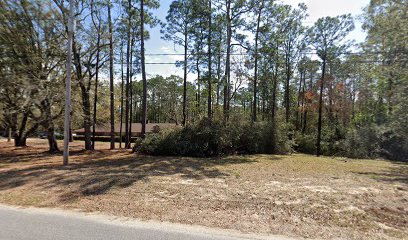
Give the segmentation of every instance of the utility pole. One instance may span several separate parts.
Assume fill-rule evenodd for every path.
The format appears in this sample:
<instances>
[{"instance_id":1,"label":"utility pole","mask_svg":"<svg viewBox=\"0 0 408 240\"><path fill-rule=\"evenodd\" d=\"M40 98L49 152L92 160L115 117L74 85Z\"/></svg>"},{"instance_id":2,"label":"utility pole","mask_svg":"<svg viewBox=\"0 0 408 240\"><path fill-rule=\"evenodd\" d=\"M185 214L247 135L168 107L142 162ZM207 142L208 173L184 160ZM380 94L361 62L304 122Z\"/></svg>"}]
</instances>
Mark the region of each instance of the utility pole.
<instances>
[{"instance_id":1,"label":"utility pole","mask_svg":"<svg viewBox=\"0 0 408 240\"><path fill-rule=\"evenodd\" d=\"M145 138L146 132L146 128L147 108L147 82L146 78L145 61L144 37L144 0L140 0L140 15L141 23L140 27L141 31L141 60L142 74L143 88L142 109L142 127L141 132L142 138Z\"/></svg>"},{"instance_id":2,"label":"utility pole","mask_svg":"<svg viewBox=\"0 0 408 240\"><path fill-rule=\"evenodd\" d=\"M67 58L66 65L67 71L65 101L64 127L64 140L63 161L63 165L68 165L69 153L69 149L70 127L70 107L71 101L70 103L71 97L71 77L72 55L72 48L74 28L74 0L70 0L69 14L68 25L68 33L67 54Z\"/></svg>"}]
</instances>

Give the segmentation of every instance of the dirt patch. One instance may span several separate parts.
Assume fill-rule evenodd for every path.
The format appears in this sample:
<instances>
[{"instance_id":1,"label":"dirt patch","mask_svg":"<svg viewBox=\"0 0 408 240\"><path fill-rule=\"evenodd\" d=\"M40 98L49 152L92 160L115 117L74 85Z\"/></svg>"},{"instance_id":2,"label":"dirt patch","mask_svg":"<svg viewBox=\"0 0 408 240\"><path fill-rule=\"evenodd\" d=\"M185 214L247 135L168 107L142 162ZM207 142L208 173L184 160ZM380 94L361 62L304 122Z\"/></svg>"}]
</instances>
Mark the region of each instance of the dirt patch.
<instances>
[{"instance_id":1,"label":"dirt patch","mask_svg":"<svg viewBox=\"0 0 408 240\"><path fill-rule=\"evenodd\" d=\"M365 238L402 239L408 235L408 180L408 164L378 160L355 160L335 158L318 158L308 155L272 156L266 155L242 156L208 159L137 156L125 150L108 150L110 143L97 143L97 151L92 152L82 151L82 142L76 142L72 144L71 164L67 167L62 167L62 155L46 154L46 141L29 139L27 148L16 148L4 140L0 140L0 202L7 204L73 208L78 208L87 211L98 211L114 215L143 219L150 219L240 230L241 232L267 233L316 238L345 238L360 239Z\"/></svg>"}]
</instances>

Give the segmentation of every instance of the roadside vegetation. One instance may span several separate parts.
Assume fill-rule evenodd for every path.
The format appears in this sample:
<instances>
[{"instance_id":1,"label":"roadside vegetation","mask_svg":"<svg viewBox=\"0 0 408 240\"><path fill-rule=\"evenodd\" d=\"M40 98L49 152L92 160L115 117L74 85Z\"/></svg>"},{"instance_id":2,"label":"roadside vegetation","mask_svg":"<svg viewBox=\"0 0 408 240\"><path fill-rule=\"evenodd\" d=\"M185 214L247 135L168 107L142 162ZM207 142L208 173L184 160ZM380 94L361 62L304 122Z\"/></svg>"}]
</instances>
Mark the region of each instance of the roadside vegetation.
<instances>
[{"instance_id":1,"label":"roadside vegetation","mask_svg":"<svg viewBox=\"0 0 408 240\"><path fill-rule=\"evenodd\" d=\"M251 123L243 121L237 120L226 126L221 122L214 121L206 118L197 123L188 125L183 128L175 128L160 130L149 135L135 144L134 151L145 154L154 155L206 157L236 154L277 153L287 153L291 151L293 146L291 146L287 136L283 133L285 129L280 129L276 132L277 129L266 122Z\"/></svg>"},{"instance_id":2,"label":"roadside vegetation","mask_svg":"<svg viewBox=\"0 0 408 240\"><path fill-rule=\"evenodd\" d=\"M237 153L289 153L293 151L318 155L369 158L379 157L401 161L407 160L408 152L407 112L408 104L407 46L408 24L406 16L408 5L403 1L371 1L359 18L353 18L350 14L320 18L311 26L305 25L308 9L304 3L294 7L277 1L255 0L171 0L166 16L157 16L155 11L159 6L159 1L111 0L75 0L76 31L73 37L72 101L70 115L71 130L84 129L84 149L91 150L95 147L95 126L103 126L110 130L111 149L115 148L114 139L123 139L122 147L156 155L210 156ZM46 132L50 152L58 152L60 148L56 141L56 132L63 132L64 92L66 73L66 49L69 9L68 1L55 0L43 1L36 0L14 1L0 0L0 134L13 139L16 146L25 146L27 137ZM141 137L147 136L143 126L147 123L174 123L183 127L155 133L135 145L131 123L142 123ZM154 35L147 34L151 28L160 28L160 37L174 46L174 52L164 47L162 52L144 52L144 42ZM164 65L175 70L179 67L183 75L162 76L147 72L149 79L136 77L153 69L149 64ZM362 22L363 29L367 34L366 39L357 45L347 39L357 20ZM114 130L114 125L123 123L123 128Z\"/></svg>"},{"instance_id":3,"label":"roadside vegetation","mask_svg":"<svg viewBox=\"0 0 408 240\"><path fill-rule=\"evenodd\" d=\"M29 148L17 148L3 139L0 143L0 202L12 205L77 209L88 212L100 212L117 216L200 225L220 228L235 229L243 232L281 234L288 236L327 239L339 238L348 239L405 239L408 232L408 178L408 164L381 160L317 157L302 154L282 155L252 155L209 158L173 157L136 155L126 150L109 151L110 143L99 143L96 151L82 151L82 143L74 142L72 146L72 163L67 167L60 166L60 156L47 153L46 140L28 139Z\"/></svg>"},{"instance_id":4,"label":"roadside vegetation","mask_svg":"<svg viewBox=\"0 0 408 240\"><path fill-rule=\"evenodd\" d=\"M0 203L25 206L58 207L130 217L234 229L245 232L282 234L295 237L332 239L402 239L408 236L408 25L408 3L401 0L372 0L357 18L350 14L322 17L311 25L306 24L308 11L306 3L294 6L271 0L170 0L166 16L157 16L160 0L0 0ZM359 20L368 36L358 44L348 39L354 27ZM154 50L145 51L145 44L151 37L160 38L174 47L155 46ZM165 66L177 75L155 75L151 66ZM62 131L65 136L65 150L71 144L69 159L66 150L63 163L61 155ZM66 84L72 83L72 96L65 101ZM101 132L99 139L109 139L110 143L98 142L96 136ZM75 136L76 129L81 129L83 135ZM71 31L73 19L76 23L75 32ZM154 123L162 123L163 128L153 127ZM158 36L153 28L161 29Z\"/></svg>"}]
</instances>

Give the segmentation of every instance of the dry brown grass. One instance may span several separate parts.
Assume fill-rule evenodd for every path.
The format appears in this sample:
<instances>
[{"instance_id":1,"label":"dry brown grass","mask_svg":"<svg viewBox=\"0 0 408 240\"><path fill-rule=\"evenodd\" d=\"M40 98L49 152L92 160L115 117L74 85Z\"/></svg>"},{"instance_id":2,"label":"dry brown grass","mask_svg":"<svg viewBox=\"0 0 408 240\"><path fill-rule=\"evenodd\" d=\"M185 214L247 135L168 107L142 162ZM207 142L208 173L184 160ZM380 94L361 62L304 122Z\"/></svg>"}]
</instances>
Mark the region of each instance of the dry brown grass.
<instances>
[{"instance_id":1,"label":"dry brown grass","mask_svg":"<svg viewBox=\"0 0 408 240\"><path fill-rule=\"evenodd\" d=\"M318 158L308 155L297 154L285 156L272 155L238 156L216 159L200 159L190 158L137 156L125 150L108 150L109 143L97 143L98 150L93 152L81 151L82 143L76 141L72 146L71 164L67 167L62 166L62 156L46 153L46 140L30 139L28 148L16 148L4 140L0 140L0 202L14 205L77 208L86 211L98 211L114 215L144 219L150 219L225 228L236 229L245 232L268 233L317 238L350 238L357 239L368 238L401 239L408 235L408 165L404 163L396 163L380 160L355 160L336 158Z\"/></svg>"}]
</instances>

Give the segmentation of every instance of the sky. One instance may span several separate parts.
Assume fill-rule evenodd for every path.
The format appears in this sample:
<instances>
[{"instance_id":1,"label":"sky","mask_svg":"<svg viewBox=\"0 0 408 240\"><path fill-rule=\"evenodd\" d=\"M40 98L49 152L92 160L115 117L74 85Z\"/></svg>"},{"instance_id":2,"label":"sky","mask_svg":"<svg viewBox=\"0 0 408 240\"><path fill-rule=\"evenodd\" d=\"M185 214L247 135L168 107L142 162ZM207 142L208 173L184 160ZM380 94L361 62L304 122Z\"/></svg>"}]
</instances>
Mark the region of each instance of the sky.
<instances>
[{"instance_id":1,"label":"sky","mask_svg":"<svg viewBox=\"0 0 408 240\"><path fill-rule=\"evenodd\" d=\"M355 17L355 23L356 27L354 31L349 34L348 39L358 42L362 42L366 36L361 28L361 24L357 19L363 12L363 8L368 5L370 0L278 0L284 4L288 4L295 6L302 2L307 5L309 15L304 24L310 26L319 18L329 16L335 16L350 13ZM159 27L149 29L151 38L145 42L146 54L177 53L183 53L180 48L177 48L173 43L162 40ZM183 72L181 68L178 68L174 65L153 65L147 64L146 66L147 78L157 75L168 76L173 74L181 76ZM177 60L182 60L184 56L152 56L146 55L146 63L161 62L174 62ZM161 5L159 9L154 10L154 14L164 22L167 11L172 0L160 0ZM195 79L195 74L188 74L188 80L191 81ZM137 79L141 79L139 75Z\"/></svg>"}]
</instances>

